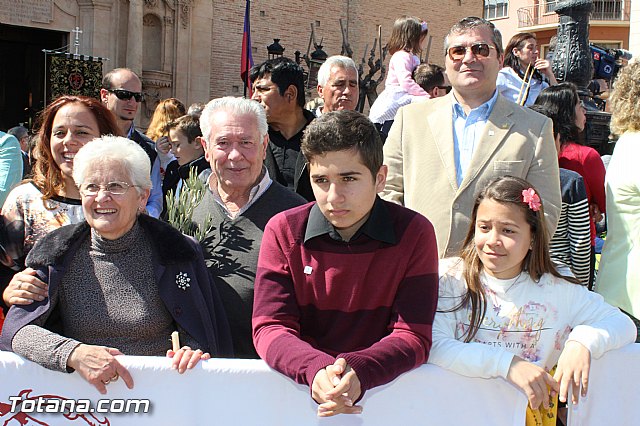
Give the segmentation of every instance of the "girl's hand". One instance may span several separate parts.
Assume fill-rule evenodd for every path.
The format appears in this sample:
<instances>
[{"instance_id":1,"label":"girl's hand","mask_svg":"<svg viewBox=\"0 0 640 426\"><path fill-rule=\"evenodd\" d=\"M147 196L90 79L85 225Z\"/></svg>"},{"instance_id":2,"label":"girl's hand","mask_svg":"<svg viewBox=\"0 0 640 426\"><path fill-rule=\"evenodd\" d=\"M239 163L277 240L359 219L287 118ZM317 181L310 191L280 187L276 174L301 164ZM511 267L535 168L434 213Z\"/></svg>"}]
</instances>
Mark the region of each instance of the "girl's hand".
<instances>
[{"instance_id":1,"label":"girl's hand","mask_svg":"<svg viewBox=\"0 0 640 426\"><path fill-rule=\"evenodd\" d=\"M201 349L193 350L186 345L177 351L169 350L167 352L167 357L173 358L172 365L172 369L177 369L180 374L183 374L188 369L194 368L200 360L207 360L211 358L210 353L204 353Z\"/></svg>"},{"instance_id":2,"label":"girl's hand","mask_svg":"<svg viewBox=\"0 0 640 426\"><path fill-rule=\"evenodd\" d=\"M548 373L544 369L517 356L514 356L507 375L508 380L523 391L527 397L530 405L532 409L538 409L541 403L545 409L549 409L549 395L554 396L558 392L559 386L557 381ZM550 392L548 387L551 388Z\"/></svg>"},{"instance_id":3,"label":"girl's hand","mask_svg":"<svg viewBox=\"0 0 640 426\"><path fill-rule=\"evenodd\" d=\"M582 388L581 394L584 398L587 394L589 373L591 357L588 349L583 345L576 341L571 340L566 342L564 349L560 356L554 378L560 383L559 398L560 402L566 402L569 390L569 385L573 382L572 403L577 404L579 399L578 394L581 386Z\"/></svg>"}]
</instances>

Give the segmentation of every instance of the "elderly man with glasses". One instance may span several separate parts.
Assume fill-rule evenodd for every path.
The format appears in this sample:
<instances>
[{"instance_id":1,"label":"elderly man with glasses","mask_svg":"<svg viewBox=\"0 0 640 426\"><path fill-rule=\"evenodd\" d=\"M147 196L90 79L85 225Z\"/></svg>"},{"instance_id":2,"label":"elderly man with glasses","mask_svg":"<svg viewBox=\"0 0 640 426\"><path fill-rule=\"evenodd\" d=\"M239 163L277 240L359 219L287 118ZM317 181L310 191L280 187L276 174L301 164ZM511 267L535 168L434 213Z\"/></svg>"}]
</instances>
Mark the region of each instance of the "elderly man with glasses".
<instances>
[{"instance_id":1,"label":"elderly man with glasses","mask_svg":"<svg viewBox=\"0 0 640 426\"><path fill-rule=\"evenodd\" d=\"M500 32L489 21L474 17L467 17L453 25L445 39L445 69L453 90L448 95L422 103L411 104L399 110L384 147L384 164L388 165L388 175L383 198L402 204L425 215L434 224L440 257L450 257L458 254L470 224L470 217L476 195L493 178L503 175L511 175L528 180L539 192L542 198L550 237L555 230L561 205L558 164L550 120L535 112L521 107L499 95L496 89L496 79L502 63L503 55Z\"/></svg>"},{"instance_id":2,"label":"elderly man with glasses","mask_svg":"<svg viewBox=\"0 0 640 426\"><path fill-rule=\"evenodd\" d=\"M142 147L148 156L152 167L151 169L152 189L146 206L147 214L157 218L163 210L162 187L162 179L160 169L160 161L157 154L154 142L134 127L134 120L140 104L144 99L142 92L142 82L136 73L126 68L117 68L110 71L104 76L100 92L101 100L114 115L122 134Z\"/></svg>"}]
</instances>

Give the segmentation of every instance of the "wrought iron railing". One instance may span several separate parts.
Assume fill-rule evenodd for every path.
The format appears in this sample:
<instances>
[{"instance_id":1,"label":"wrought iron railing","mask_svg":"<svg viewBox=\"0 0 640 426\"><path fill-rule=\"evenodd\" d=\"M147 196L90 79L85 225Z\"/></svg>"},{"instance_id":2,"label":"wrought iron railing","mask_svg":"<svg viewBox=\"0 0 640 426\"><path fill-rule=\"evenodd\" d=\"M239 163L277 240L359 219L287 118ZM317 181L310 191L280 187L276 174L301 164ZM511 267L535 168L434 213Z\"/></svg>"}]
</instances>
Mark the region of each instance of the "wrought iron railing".
<instances>
[{"instance_id":1,"label":"wrought iron railing","mask_svg":"<svg viewBox=\"0 0 640 426\"><path fill-rule=\"evenodd\" d=\"M518 19L518 26L519 28L558 23L558 15L554 12L556 1L549 1L542 0L537 4L517 9ZM594 7L591 16L591 20L596 21L629 21L630 11L630 0L593 0Z\"/></svg>"}]
</instances>

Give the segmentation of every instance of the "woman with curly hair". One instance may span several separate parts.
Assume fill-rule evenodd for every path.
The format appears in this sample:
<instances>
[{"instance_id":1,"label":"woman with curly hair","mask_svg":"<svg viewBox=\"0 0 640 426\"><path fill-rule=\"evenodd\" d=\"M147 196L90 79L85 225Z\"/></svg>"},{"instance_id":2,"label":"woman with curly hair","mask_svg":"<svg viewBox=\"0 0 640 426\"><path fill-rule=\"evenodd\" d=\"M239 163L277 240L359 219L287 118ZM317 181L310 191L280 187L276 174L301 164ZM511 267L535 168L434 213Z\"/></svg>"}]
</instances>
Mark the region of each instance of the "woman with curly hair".
<instances>
[{"instance_id":1,"label":"woman with curly hair","mask_svg":"<svg viewBox=\"0 0 640 426\"><path fill-rule=\"evenodd\" d=\"M612 113L611 122L611 132L619 136L608 168L606 180L607 236L602 255L596 283L596 291L604 296L609 303L619 307L630 315L640 330L640 267L638 261L640 257L640 169L636 160L640 157L640 87L640 63L636 62L622 68L614 84L614 89L610 99Z\"/></svg>"},{"instance_id":2,"label":"woman with curly hair","mask_svg":"<svg viewBox=\"0 0 640 426\"><path fill-rule=\"evenodd\" d=\"M22 271L14 275L3 293L3 303L7 307L17 303L28 304L36 300L42 300L47 294L46 286L33 275L33 270L28 269L23 272L25 258L35 243L49 232L62 226L82 221L84 217L82 212L79 191L72 177L74 158L80 148L93 139L108 134L121 135L113 114L98 100L90 97L62 95L46 107L41 116L37 142L34 152L36 160L33 170L33 178L12 189L2 208L2 223L4 230L2 237L2 245L6 252L1 260L4 265L15 271Z\"/></svg>"}]
</instances>

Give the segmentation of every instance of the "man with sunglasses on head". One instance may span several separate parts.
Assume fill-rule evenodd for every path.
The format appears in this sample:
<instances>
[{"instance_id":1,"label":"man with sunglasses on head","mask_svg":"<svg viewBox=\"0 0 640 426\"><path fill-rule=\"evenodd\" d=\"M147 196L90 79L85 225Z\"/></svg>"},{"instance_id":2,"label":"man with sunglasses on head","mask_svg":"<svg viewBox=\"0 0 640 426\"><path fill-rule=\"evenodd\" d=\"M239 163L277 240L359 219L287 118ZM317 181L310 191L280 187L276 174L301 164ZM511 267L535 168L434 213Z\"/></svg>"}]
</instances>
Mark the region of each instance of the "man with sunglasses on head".
<instances>
[{"instance_id":1,"label":"man with sunglasses on head","mask_svg":"<svg viewBox=\"0 0 640 426\"><path fill-rule=\"evenodd\" d=\"M520 106L502 97L496 90L496 78L502 65L503 53L500 33L491 22L481 18L467 17L456 23L450 30L444 41L445 71L453 89L446 96L406 106L398 111L384 148L384 163L389 167L383 198L402 204L426 216L435 226L440 258L458 255L468 229L476 195L496 176L511 175L528 180L539 192L543 202L550 238L555 230L561 205L559 174L551 121L538 113Z\"/></svg>"},{"instance_id":2,"label":"man with sunglasses on head","mask_svg":"<svg viewBox=\"0 0 640 426\"><path fill-rule=\"evenodd\" d=\"M114 115L123 135L140 145L149 157L151 168L152 189L146 205L148 215L158 218L163 209L162 188L162 179L160 171L160 162L156 151L154 142L141 132L135 128L134 120L141 102L143 101L142 82L136 73L127 68L117 68L108 72L103 78L100 92L101 100Z\"/></svg>"}]
</instances>

